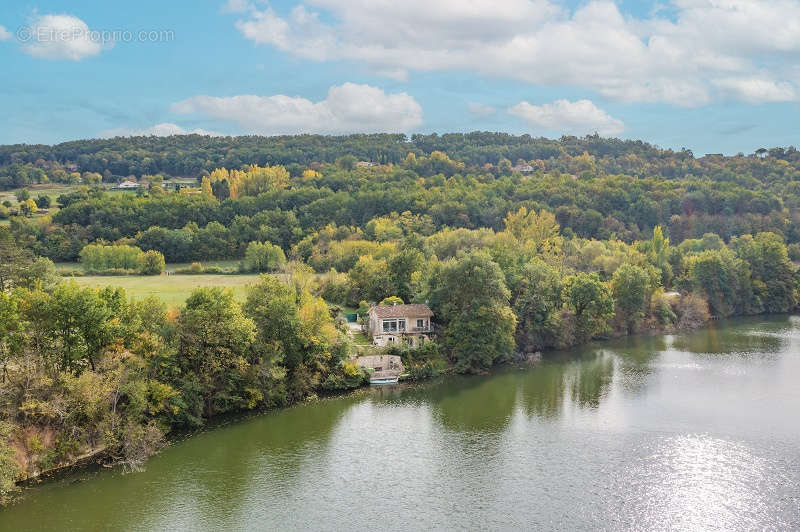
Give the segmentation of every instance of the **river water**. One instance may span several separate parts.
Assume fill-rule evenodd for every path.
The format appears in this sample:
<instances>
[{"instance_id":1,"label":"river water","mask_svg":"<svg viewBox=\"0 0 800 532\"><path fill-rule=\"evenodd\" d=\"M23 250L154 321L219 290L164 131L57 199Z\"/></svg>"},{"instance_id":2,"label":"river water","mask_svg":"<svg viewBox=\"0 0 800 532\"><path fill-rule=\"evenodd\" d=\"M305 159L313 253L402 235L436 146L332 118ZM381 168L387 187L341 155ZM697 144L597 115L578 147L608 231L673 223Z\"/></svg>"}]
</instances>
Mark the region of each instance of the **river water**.
<instances>
[{"instance_id":1,"label":"river water","mask_svg":"<svg viewBox=\"0 0 800 532\"><path fill-rule=\"evenodd\" d=\"M548 356L533 368L499 370L491 377L449 377L428 383L367 389L352 396L325 400L230 423L177 442L149 462L145 473L123 474L117 470L81 474L26 490L22 501L0 512L0 530L282 530L581 529L690 530L800 529L800 317L777 317L720 323L714 328L685 334L624 339Z\"/></svg>"}]
</instances>

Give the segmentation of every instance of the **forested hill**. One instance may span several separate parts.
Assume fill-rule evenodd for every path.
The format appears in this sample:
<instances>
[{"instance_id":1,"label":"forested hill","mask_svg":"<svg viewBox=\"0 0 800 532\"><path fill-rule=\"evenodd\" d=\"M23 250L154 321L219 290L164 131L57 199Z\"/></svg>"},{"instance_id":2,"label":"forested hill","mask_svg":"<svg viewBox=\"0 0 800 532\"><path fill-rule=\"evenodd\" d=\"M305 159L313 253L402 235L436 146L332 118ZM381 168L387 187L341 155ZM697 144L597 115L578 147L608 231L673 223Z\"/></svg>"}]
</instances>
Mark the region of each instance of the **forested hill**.
<instances>
[{"instance_id":1,"label":"forested hill","mask_svg":"<svg viewBox=\"0 0 800 532\"><path fill-rule=\"evenodd\" d=\"M559 162L585 153L595 158L598 169L608 173L622 173L640 176L680 177L686 175L705 175L722 179L731 178L726 171L764 177L772 172L773 165L763 163L763 155L772 162L783 161L796 168L800 163L800 154L793 148L759 149L757 156L711 157L695 158L691 151L663 150L642 141L627 141L590 136L584 138L566 137L557 140L488 132L421 135L384 134L337 136L311 135L264 137L257 136L219 137L192 135L165 137L123 137L65 142L57 145L16 145L0 146L0 186L19 186L36 182L43 170L54 181L66 180L72 171L101 173L108 180L124 177L159 173L172 176L196 177L217 167L238 168L245 164L284 165L293 173L300 173L301 167L316 163L332 163L339 157L351 155L358 159L380 163L401 163L410 152L420 157L439 150L469 168L498 165L505 159L515 164L519 161L548 161L548 166L566 171Z\"/></svg>"}]
</instances>

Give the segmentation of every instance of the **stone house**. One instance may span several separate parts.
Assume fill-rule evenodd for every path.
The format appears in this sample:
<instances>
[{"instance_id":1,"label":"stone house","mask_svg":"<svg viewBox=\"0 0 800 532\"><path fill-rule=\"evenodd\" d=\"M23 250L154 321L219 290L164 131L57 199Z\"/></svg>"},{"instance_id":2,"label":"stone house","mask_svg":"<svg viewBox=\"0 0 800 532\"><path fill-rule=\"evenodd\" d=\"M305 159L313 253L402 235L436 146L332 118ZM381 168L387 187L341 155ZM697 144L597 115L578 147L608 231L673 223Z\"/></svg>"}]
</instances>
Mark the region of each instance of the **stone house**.
<instances>
[{"instance_id":1,"label":"stone house","mask_svg":"<svg viewBox=\"0 0 800 532\"><path fill-rule=\"evenodd\" d=\"M432 322L433 312L426 304L405 304L403 305L381 305L372 307L369 312L369 319L366 325L367 332L372 337L374 346L387 346L402 342L411 346L419 346L432 337L434 331Z\"/></svg>"}]
</instances>

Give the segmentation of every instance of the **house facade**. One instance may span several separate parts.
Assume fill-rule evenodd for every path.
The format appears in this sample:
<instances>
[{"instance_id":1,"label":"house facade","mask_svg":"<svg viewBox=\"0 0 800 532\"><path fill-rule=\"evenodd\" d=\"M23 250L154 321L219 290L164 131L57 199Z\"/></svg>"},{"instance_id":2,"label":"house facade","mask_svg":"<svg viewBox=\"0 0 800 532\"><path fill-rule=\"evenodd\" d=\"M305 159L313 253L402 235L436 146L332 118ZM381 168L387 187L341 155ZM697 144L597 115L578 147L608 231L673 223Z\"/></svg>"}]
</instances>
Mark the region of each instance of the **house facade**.
<instances>
[{"instance_id":1,"label":"house facade","mask_svg":"<svg viewBox=\"0 0 800 532\"><path fill-rule=\"evenodd\" d=\"M432 337L434 332L432 321L433 313L427 305L421 304L409 304L405 305L381 305L372 307L369 312L369 319L367 324L367 331L372 337L374 346L387 346L402 343L415 347L421 345Z\"/></svg>"}]
</instances>

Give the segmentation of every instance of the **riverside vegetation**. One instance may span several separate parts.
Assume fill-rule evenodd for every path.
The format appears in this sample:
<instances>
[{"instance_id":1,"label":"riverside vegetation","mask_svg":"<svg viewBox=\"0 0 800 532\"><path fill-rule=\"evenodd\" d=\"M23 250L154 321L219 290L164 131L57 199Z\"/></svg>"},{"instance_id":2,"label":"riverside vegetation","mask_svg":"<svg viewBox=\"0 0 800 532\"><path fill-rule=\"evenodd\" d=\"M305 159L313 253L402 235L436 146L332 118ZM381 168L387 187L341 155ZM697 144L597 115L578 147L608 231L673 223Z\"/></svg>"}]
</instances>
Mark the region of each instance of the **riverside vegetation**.
<instances>
[{"instance_id":1,"label":"riverside vegetation","mask_svg":"<svg viewBox=\"0 0 800 532\"><path fill-rule=\"evenodd\" d=\"M0 493L6 497L20 480L92 455L138 469L173 430L196 428L219 414L285 406L317 395L361 387L365 377L350 359L353 347L335 307L358 307L360 315L380 301L429 302L439 328L436 342L415 350L398 348L411 375L422 378L446 371L477 373L540 350L578 345L597 337L702 326L711 317L792 312L798 305L798 274L792 260L800 259L800 153L793 149L760 150L754 155L694 157L691 152L662 150L643 143L593 137L552 140L487 133L436 136L358 135L347 137L214 138L195 136L81 141L54 146L0 146L0 184L12 188L43 181L78 180L65 168L80 167L88 184L132 178L151 185L133 193L112 195L93 185L59 196L56 214L33 219L17 215L0 232ZM90 270L158 274L167 262L241 259L243 272L267 272L249 287L241 304L229 291L213 287L198 288L176 309L153 297L133 300L120 287L86 288L60 278L52 263L81 259ZM197 178L197 186L167 192L158 183L172 176ZM360 158L380 164L359 166Z\"/></svg>"}]
</instances>

